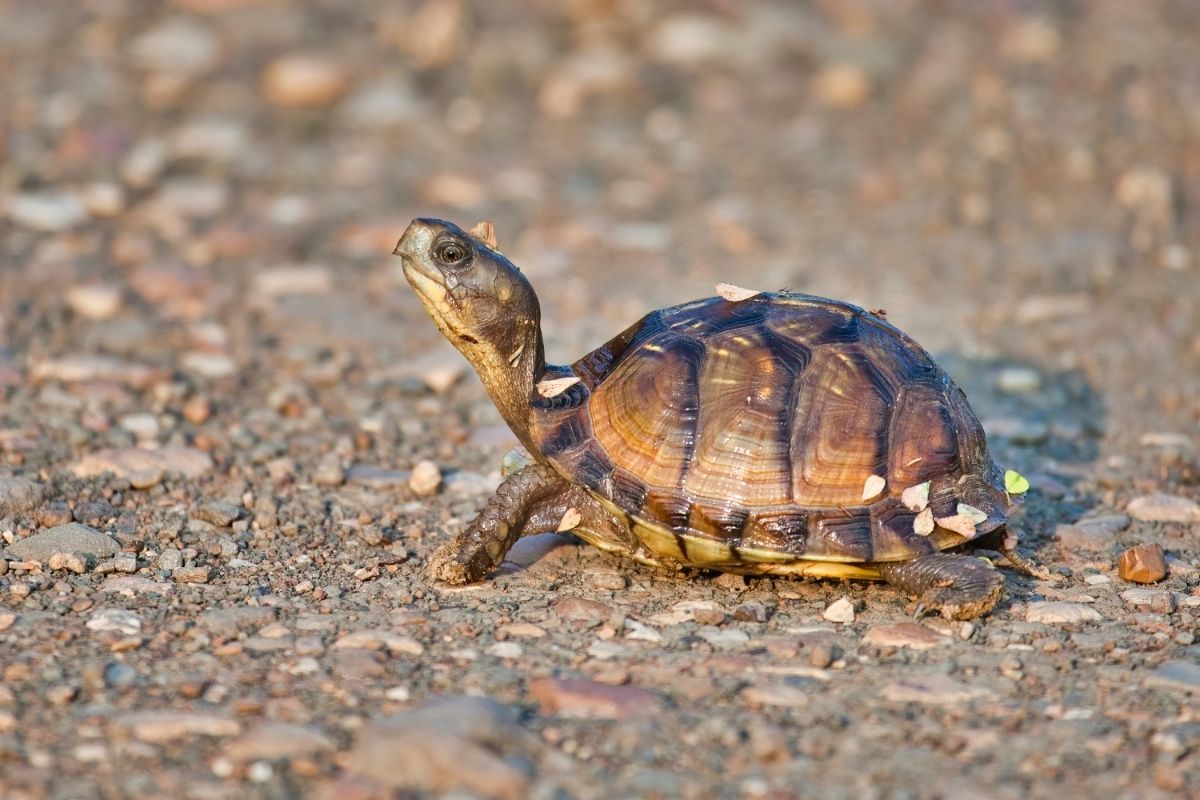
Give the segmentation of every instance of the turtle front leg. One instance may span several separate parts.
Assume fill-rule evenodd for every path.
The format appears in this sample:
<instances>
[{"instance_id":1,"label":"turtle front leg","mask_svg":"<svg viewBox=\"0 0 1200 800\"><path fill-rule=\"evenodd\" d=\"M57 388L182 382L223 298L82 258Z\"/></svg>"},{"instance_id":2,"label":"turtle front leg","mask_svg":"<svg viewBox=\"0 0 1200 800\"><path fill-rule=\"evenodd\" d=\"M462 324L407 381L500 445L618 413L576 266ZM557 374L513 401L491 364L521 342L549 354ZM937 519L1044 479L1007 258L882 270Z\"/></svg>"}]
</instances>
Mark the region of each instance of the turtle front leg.
<instances>
[{"instance_id":1,"label":"turtle front leg","mask_svg":"<svg viewBox=\"0 0 1200 800\"><path fill-rule=\"evenodd\" d=\"M881 576L890 584L915 597L923 607L941 612L944 617L951 619L973 619L990 611L1000 599L1003 585L1003 577L990 563L982 559L964 554L939 552L922 556L909 561L881 563L877 565Z\"/></svg>"},{"instance_id":2,"label":"turtle front leg","mask_svg":"<svg viewBox=\"0 0 1200 800\"><path fill-rule=\"evenodd\" d=\"M458 585L479 581L489 572L501 564L505 556L522 533L532 515L542 518L547 516L547 509L559 495L564 496L564 512L566 497L574 487L565 481L547 465L531 464L507 476L495 493L473 521L457 536L434 553L429 562L430 573L435 579Z\"/></svg>"}]
</instances>

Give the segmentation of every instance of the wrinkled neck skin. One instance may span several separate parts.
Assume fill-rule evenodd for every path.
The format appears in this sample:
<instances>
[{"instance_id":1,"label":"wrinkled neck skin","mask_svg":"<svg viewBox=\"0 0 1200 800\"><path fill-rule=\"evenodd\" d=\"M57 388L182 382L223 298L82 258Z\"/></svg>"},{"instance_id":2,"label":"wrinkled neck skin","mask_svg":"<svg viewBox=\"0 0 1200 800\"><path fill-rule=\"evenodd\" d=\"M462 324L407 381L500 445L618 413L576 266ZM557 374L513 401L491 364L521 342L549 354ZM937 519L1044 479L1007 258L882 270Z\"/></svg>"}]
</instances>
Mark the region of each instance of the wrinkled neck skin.
<instances>
[{"instance_id":1,"label":"wrinkled neck skin","mask_svg":"<svg viewBox=\"0 0 1200 800\"><path fill-rule=\"evenodd\" d=\"M453 340L471 363L500 414L521 443L536 459L541 460L541 454L531 435L532 401L536 385L545 369L544 348L540 326L536 320L524 322L522 334L512 352L504 353L494 347Z\"/></svg>"}]
</instances>

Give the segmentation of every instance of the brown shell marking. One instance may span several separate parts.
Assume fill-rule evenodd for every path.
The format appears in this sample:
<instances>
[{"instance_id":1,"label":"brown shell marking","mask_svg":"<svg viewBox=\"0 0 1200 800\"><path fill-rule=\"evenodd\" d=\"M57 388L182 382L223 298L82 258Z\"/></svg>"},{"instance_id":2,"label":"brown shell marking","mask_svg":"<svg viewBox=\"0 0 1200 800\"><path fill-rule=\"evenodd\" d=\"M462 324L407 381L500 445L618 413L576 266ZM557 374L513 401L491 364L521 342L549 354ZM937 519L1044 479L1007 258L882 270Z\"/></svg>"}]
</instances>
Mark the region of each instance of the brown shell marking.
<instances>
[{"instance_id":1,"label":"brown shell marking","mask_svg":"<svg viewBox=\"0 0 1200 800\"><path fill-rule=\"evenodd\" d=\"M533 433L547 461L631 519L646 547L661 557L702 564L773 564L800 559L848 563L903 559L962 543L964 536L939 528L926 537L913 532L916 515L899 498L908 486L931 481L929 505L937 517L952 516L959 502L977 507L989 517L976 528L979 535L1005 523L1007 506L999 471L988 457L982 430L960 391L917 344L887 323L851 305L806 296L763 293L738 303L714 298L654 312L570 367L547 371L544 380L578 376L581 382L556 398L534 398ZM887 480L882 494L867 503L861 499L865 480L874 474Z\"/></svg>"}]
</instances>

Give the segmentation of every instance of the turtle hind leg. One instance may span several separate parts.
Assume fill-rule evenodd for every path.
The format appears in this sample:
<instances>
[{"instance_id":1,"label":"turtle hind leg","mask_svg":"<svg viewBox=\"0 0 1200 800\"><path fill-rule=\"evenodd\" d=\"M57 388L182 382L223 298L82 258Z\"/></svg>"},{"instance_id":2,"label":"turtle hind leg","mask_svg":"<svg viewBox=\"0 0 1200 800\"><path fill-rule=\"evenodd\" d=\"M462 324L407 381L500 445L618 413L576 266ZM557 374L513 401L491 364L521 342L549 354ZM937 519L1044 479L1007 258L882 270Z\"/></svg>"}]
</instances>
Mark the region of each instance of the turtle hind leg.
<instances>
[{"instance_id":1,"label":"turtle hind leg","mask_svg":"<svg viewBox=\"0 0 1200 800\"><path fill-rule=\"evenodd\" d=\"M489 572L500 565L513 544L525 532L526 524L537 510L542 517L557 497L562 497L564 513L571 486L546 465L532 464L508 475L473 521L458 535L438 549L430 558L428 568L431 576L438 580L457 585L479 581Z\"/></svg>"},{"instance_id":2,"label":"turtle hind leg","mask_svg":"<svg viewBox=\"0 0 1200 800\"><path fill-rule=\"evenodd\" d=\"M982 559L962 554L939 552L921 556L909 561L879 563L878 567L881 577L890 584L915 597L923 607L941 612L947 619L973 619L990 611L1000 599L1003 585L1003 577L990 563Z\"/></svg>"}]
</instances>

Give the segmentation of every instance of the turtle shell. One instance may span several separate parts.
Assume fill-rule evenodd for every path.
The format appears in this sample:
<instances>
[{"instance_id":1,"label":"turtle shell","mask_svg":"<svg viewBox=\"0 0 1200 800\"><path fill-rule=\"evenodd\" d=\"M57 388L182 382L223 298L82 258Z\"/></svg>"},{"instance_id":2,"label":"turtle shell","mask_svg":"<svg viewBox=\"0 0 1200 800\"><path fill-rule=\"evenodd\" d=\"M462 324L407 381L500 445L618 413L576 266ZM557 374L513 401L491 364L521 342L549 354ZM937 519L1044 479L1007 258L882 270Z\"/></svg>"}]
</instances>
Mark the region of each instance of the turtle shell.
<instances>
[{"instance_id":1,"label":"turtle shell","mask_svg":"<svg viewBox=\"0 0 1200 800\"><path fill-rule=\"evenodd\" d=\"M573 365L548 371L546 379L577 377L580 381L551 397L535 397L531 433L544 458L567 479L586 488L616 513L624 515L650 553L684 563L714 566L803 562L869 563L902 560L960 544L1004 525L1008 506L1000 471L987 455L984 432L961 391L918 344L879 317L849 304L804 295L762 293L741 301L713 298L655 311ZM927 507L912 497L928 488Z\"/></svg>"}]
</instances>

